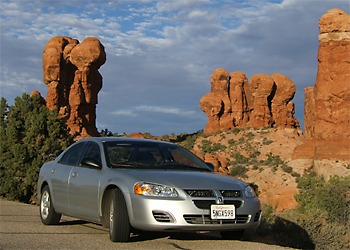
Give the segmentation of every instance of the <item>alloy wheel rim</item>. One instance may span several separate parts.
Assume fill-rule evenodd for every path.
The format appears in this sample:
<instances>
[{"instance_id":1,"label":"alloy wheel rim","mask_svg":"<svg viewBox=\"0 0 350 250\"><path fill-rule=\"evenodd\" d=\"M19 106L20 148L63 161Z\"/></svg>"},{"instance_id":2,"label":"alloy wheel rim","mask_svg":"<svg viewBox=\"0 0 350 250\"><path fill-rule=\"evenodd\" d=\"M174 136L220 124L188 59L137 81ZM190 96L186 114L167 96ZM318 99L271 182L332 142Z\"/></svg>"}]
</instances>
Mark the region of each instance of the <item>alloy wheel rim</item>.
<instances>
[{"instance_id":1,"label":"alloy wheel rim","mask_svg":"<svg viewBox=\"0 0 350 250\"><path fill-rule=\"evenodd\" d=\"M113 210L114 212L114 205L112 201L110 205L110 211L109 218L110 222L109 220L110 224L110 232L112 232L113 228L113 222L114 224L113 218L114 214Z\"/></svg>"},{"instance_id":2,"label":"alloy wheel rim","mask_svg":"<svg viewBox=\"0 0 350 250\"><path fill-rule=\"evenodd\" d=\"M48 216L49 215L50 201L49 193L46 191L45 191L42 196L41 203L41 214L43 219L46 219Z\"/></svg>"}]
</instances>

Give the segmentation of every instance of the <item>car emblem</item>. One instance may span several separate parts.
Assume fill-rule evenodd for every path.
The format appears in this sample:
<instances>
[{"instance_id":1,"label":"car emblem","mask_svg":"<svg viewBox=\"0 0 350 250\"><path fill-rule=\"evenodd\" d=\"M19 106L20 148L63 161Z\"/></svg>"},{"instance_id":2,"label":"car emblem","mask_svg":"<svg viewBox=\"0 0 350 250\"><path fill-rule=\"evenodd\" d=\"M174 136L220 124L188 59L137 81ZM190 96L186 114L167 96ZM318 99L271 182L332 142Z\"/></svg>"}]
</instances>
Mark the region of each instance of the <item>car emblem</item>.
<instances>
[{"instance_id":1,"label":"car emblem","mask_svg":"<svg viewBox=\"0 0 350 250\"><path fill-rule=\"evenodd\" d=\"M223 198L222 197L218 197L217 200L217 204L222 204L223 202Z\"/></svg>"}]
</instances>

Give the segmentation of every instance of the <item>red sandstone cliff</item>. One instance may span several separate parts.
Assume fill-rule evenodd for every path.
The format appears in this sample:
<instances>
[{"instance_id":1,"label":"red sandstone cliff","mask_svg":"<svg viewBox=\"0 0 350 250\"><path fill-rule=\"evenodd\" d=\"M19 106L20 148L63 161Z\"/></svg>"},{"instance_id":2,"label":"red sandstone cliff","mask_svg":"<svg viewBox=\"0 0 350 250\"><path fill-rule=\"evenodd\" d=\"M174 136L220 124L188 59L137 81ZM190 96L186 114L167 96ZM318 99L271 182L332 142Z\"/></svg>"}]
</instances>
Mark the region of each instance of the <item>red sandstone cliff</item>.
<instances>
[{"instance_id":1,"label":"red sandstone cliff","mask_svg":"<svg viewBox=\"0 0 350 250\"><path fill-rule=\"evenodd\" d=\"M350 161L350 15L339 9L332 9L322 16L319 22L320 36L319 34L318 69L315 85L314 87L309 87L305 89L305 110L304 114L305 132L306 144L297 147L294 151L294 158L331 159Z\"/></svg>"}]
</instances>

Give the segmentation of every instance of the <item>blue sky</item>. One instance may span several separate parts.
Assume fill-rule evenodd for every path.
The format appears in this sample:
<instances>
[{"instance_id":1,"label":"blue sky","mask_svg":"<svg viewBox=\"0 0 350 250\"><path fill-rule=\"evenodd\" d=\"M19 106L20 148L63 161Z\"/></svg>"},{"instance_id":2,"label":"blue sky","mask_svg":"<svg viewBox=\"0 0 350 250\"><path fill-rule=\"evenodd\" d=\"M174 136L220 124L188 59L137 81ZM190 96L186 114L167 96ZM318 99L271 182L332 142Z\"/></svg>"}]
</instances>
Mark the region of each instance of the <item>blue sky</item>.
<instances>
[{"instance_id":1,"label":"blue sky","mask_svg":"<svg viewBox=\"0 0 350 250\"><path fill-rule=\"evenodd\" d=\"M278 72L290 77L296 86L297 92L293 100L296 105L296 117L303 124L304 87L314 85L317 73L318 25L319 18L329 9L340 8L350 14L350 5L348 0L167 0L160 1L148 0L118 0L112 1L66 0L62 1L40 0L0 0L1 57L0 62L0 96L6 98L11 106L15 97L36 89L46 98L47 88L43 82L42 63L42 55L45 44L54 36L69 36L82 42L88 36L97 37L105 47L107 62L99 68L103 78L103 86L99 94L99 102L97 106L97 126L99 130L107 128L114 133L148 132L154 135L192 133L205 128L207 117L199 108L199 99L210 91L210 76L215 69L221 67L230 72L243 71L250 79L252 75L260 73L272 74Z\"/></svg>"}]
</instances>

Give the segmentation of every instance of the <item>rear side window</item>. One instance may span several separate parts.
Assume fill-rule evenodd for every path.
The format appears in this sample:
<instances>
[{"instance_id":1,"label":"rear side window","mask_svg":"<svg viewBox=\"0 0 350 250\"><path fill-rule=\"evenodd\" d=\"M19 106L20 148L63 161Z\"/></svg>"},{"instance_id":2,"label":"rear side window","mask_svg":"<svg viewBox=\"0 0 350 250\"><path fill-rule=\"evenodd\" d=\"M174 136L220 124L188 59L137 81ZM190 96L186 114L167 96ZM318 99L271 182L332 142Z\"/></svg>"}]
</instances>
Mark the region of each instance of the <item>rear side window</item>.
<instances>
[{"instance_id":1,"label":"rear side window","mask_svg":"<svg viewBox=\"0 0 350 250\"><path fill-rule=\"evenodd\" d=\"M67 151L66 151L62 157L59 161L59 163L68 165L72 165L77 166L81 157L81 155L83 151L86 144L85 142L81 142L83 143L79 143L73 146Z\"/></svg>"}]
</instances>

